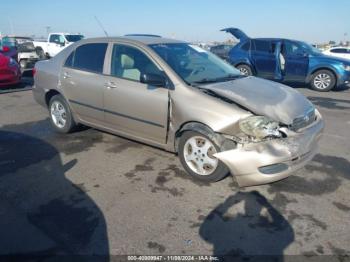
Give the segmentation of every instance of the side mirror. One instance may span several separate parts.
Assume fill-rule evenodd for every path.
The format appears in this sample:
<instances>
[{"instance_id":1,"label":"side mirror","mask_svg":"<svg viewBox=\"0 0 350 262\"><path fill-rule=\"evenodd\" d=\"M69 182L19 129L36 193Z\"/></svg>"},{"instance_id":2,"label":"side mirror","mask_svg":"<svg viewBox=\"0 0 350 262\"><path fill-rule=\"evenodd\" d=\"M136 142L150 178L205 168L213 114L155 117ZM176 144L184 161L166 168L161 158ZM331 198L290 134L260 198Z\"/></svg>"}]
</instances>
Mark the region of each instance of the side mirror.
<instances>
[{"instance_id":1,"label":"side mirror","mask_svg":"<svg viewBox=\"0 0 350 262\"><path fill-rule=\"evenodd\" d=\"M65 42L60 42L60 44L59 42L60 46L65 46Z\"/></svg>"},{"instance_id":2,"label":"side mirror","mask_svg":"<svg viewBox=\"0 0 350 262\"><path fill-rule=\"evenodd\" d=\"M144 73L143 75L142 73L140 79L141 83L148 84L154 86L161 87L165 87L167 83L166 78L162 75L156 74Z\"/></svg>"}]
</instances>

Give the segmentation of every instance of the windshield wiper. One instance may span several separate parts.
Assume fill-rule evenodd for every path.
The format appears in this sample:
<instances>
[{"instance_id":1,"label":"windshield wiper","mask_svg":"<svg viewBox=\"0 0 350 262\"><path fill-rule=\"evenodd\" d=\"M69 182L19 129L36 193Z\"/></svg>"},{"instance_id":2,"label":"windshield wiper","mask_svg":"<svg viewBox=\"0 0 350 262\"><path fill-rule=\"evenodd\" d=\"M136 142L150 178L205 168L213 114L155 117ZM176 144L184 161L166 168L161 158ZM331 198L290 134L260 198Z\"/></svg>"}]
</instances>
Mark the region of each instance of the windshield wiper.
<instances>
[{"instance_id":1,"label":"windshield wiper","mask_svg":"<svg viewBox=\"0 0 350 262\"><path fill-rule=\"evenodd\" d=\"M201 84L212 83L228 81L233 80L235 79L244 77L243 75L235 74L230 74L222 77L214 78L211 79L207 78L205 78L197 81L191 82L194 84Z\"/></svg>"}]
</instances>

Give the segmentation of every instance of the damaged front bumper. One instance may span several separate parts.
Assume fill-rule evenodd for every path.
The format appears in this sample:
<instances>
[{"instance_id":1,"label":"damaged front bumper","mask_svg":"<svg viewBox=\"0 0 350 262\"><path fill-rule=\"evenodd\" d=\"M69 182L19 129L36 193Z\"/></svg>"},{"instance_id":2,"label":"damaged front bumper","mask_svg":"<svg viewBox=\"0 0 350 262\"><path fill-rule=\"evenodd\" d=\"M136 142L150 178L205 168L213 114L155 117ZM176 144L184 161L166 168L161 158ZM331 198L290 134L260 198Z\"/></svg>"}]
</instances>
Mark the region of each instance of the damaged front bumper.
<instances>
[{"instance_id":1,"label":"damaged front bumper","mask_svg":"<svg viewBox=\"0 0 350 262\"><path fill-rule=\"evenodd\" d=\"M238 148L218 153L213 155L226 164L232 174L236 177L238 183L241 187L265 184L280 180L289 176L294 171L301 168L309 162L317 152L318 142L324 128L324 122L320 114L317 112L317 118L314 123L301 131L297 132L292 132L285 138L270 140L258 143L253 143L245 144Z\"/></svg>"}]
</instances>

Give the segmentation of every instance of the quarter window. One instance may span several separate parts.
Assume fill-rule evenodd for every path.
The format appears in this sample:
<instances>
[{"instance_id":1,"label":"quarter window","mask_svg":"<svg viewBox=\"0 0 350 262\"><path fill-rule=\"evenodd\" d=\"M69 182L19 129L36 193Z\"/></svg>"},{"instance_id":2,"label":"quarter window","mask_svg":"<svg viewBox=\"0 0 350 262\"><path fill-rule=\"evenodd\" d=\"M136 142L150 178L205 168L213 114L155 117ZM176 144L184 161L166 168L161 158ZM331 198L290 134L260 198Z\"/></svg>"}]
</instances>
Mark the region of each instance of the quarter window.
<instances>
[{"instance_id":1,"label":"quarter window","mask_svg":"<svg viewBox=\"0 0 350 262\"><path fill-rule=\"evenodd\" d=\"M96 73L101 73L103 72L103 68L106 50L107 48L107 43L94 43L92 44L87 44L80 46L75 50L74 58L74 60L72 56L72 60L73 68L84 70ZM66 62L70 62L70 58L69 56Z\"/></svg>"},{"instance_id":2,"label":"quarter window","mask_svg":"<svg viewBox=\"0 0 350 262\"><path fill-rule=\"evenodd\" d=\"M73 51L69 56L66 61L65 64L66 67L73 67L73 62L75 51Z\"/></svg>"},{"instance_id":3,"label":"quarter window","mask_svg":"<svg viewBox=\"0 0 350 262\"><path fill-rule=\"evenodd\" d=\"M139 50L135 48L123 45L114 45L113 49L111 65L111 75L116 77L123 78L136 81L140 81L141 75L145 73L162 75L164 73L158 69L158 68L144 53Z\"/></svg>"},{"instance_id":4,"label":"quarter window","mask_svg":"<svg viewBox=\"0 0 350 262\"><path fill-rule=\"evenodd\" d=\"M272 51L271 43L270 41L262 40L254 40L255 50L260 52L271 53Z\"/></svg>"}]
</instances>

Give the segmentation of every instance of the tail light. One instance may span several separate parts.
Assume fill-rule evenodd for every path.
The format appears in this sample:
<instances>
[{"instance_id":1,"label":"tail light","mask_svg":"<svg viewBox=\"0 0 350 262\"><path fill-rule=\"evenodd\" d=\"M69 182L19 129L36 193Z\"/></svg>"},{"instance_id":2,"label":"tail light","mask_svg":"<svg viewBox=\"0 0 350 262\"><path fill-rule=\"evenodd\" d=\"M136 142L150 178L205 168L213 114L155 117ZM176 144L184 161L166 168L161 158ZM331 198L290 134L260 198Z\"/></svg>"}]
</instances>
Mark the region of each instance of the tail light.
<instances>
[{"instance_id":1,"label":"tail light","mask_svg":"<svg viewBox=\"0 0 350 262\"><path fill-rule=\"evenodd\" d=\"M7 46L3 46L2 50L3 48L3 52L9 52L10 50L11 49Z\"/></svg>"},{"instance_id":2,"label":"tail light","mask_svg":"<svg viewBox=\"0 0 350 262\"><path fill-rule=\"evenodd\" d=\"M33 77L34 77L37 71L35 67L32 69L32 73Z\"/></svg>"}]
</instances>

